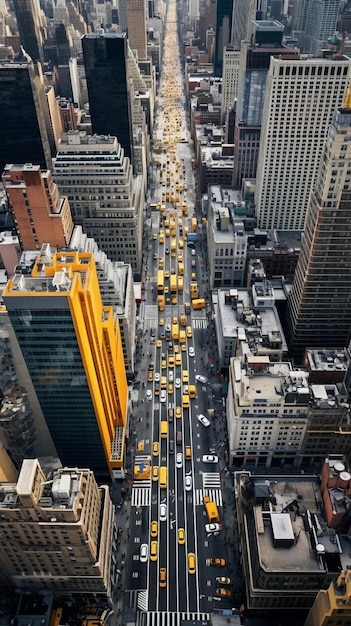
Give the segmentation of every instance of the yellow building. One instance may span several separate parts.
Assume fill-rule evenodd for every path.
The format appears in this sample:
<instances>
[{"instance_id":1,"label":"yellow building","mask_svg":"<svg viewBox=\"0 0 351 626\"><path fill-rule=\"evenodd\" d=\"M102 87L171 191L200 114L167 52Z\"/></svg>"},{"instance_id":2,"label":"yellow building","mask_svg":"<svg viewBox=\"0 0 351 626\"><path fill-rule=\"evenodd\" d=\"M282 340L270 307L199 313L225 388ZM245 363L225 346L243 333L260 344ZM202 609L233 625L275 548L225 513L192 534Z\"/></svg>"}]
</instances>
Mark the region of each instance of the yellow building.
<instances>
[{"instance_id":1,"label":"yellow building","mask_svg":"<svg viewBox=\"0 0 351 626\"><path fill-rule=\"evenodd\" d=\"M351 571L347 570L342 572L335 584L331 583L327 590L320 590L311 609L305 622L305 626L348 626L351 622Z\"/></svg>"},{"instance_id":2,"label":"yellow building","mask_svg":"<svg viewBox=\"0 0 351 626\"><path fill-rule=\"evenodd\" d=\"M112 476L123 476L125 428L127 415L128 389L118 320L114 317L112 307L106 307L102 305L95 262L92 254L72 251L58 252L45 243L40 252L30 274L16 274L8 283L3 294L3 299L31 378L53 441L63 465L70 466L87 467L93 470L97 479L105 481Z\"/></svg>"}]
</instances>

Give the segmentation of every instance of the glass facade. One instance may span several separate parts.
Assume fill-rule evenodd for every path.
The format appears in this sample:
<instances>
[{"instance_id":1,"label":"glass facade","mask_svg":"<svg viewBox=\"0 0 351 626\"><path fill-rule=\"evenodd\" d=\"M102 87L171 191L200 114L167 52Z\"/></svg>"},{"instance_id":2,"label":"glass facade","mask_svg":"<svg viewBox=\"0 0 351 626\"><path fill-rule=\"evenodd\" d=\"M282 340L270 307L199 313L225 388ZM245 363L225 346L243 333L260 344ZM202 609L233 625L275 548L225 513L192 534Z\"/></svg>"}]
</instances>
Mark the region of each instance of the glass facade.
<instances>
[{"instance_id":1,"label":"glass facade","mask_svg":"<svg viewBox=\"0 0 351 626\"><path fill-rule=\"evenodd\" d=\"M89 34L82 38L84 60L93 132L100 135L107 135L116 136L124 149L126 156L131 157L132 147L132 135L130 97L128 86L127 67L128 44L126 34Z\"/></svg>"},{"instance_id":2,"label":"glass facade","mask_svg":"<svg viewBox=\"0 0 351 626\"><path fill-rule=\"evenodd\" d=\"M11 310L9 315L25 360L45 418L62 464L71 467L86 467L89 459L88 466L93 469L97 478L104 479L110 476L97 422L91 394L88 384L72 317L67 300L65 309L49 309ZM60 305L64 304L60 297Z\"/></svg>"}]
</instances>

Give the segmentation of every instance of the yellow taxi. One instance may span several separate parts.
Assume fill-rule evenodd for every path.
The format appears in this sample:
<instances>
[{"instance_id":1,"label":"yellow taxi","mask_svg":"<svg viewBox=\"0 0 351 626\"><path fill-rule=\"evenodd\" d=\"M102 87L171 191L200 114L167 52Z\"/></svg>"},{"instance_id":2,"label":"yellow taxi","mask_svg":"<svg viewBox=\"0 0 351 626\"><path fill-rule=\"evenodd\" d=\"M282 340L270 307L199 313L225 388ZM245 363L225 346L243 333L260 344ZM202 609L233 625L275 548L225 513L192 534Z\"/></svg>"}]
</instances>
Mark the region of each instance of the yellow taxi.
<instances>
[{"instance_id":1,"label":"yellow taxi","mask_svg":"<svg viewBox=\"0 0 351 626\"><path fill-rule=\"evenodd\" d=\"M152 469L152 480L154 481L158 481L159 477L159 467L155 465Z\"/></svg>"},{"instance_id":2,"label":"yellow taxi","mask_svg":"<svg viewBox=\"0 0 351 626\"><path fill-rule=\"evenodd\" d=\"M155 521L155 520L151 522L151 529L150 533L151 537L157 537L158 535L158 521Z\"/></svg>"},{"instance_id":3,"label":"yellow taxi","mask_svg":"<svg viewBox=\"0 0 351 626\"><path fill-rule=\"evenodd\" d=\"M158 456L159 454L159 443L160 442L156 441L154 443L153 441L153 446L152 450L153 456Z\"/></svg>"}]
</instances>

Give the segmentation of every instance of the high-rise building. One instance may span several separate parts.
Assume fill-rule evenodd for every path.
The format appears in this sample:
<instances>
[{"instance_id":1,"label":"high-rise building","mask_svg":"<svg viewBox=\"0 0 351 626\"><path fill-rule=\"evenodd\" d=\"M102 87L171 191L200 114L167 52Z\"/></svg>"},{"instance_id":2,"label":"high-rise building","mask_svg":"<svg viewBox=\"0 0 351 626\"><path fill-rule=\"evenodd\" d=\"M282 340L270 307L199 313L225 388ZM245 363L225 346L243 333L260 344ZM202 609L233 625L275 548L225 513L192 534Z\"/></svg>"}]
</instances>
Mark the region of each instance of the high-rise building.
<instances>
[{"instance_id":1,"label":"high-rise building","mask_svg":"<svg viewBox=\"0 0 351 626\"><path fill-rule=\"evenodd\" d=\"M43 51L43 41L46 35L46 26L44 14L41 10L39 0L14 0L14 4L17 22L21 43L25 51L31 58L35 64L39 60L42 64L44 60Z\"/></svg>"},{"instance_id":2,"label":"high-rise building","mask_svg":"<svg viewBox=\"0 0 351 626\"><path fill-rule=\"evenodd\" d=\"M250 41L252 30L252 22L265 17L266 4L265 0L234 0L233 15L233 22L232 39L231 43L236 47L240 49L241 43L243 41Z\"/></svg>"},{"instance_id":3,"label":"high-rise building","mask_svg":"<svg viewBox=\"0 0 351 626\"><path fill-rule=\"evenodd\" d=\"M294 36L297 40L297 44L303 53L311 53L315 55L320 55L323 48L328 48L328 39L337 31L337 26L339 14L340 0L299 0L298 7L297 18Z\"/></svg>"},{"instance_id":4,"label":"high-rise building","mask_svg":"<svg viewBox=\"0 0 351 626\"><path fill-rule=\"evenodd\" d=\"M256 180L255 201L259 227L264 229L299 230L304 229L306 212L310 193L314 185L322 152L334 111L342 106L351 75L351 62L349 58L337 54L334 58L316 58L306 57L296 60L271 57L269 71L267 77Z\"/></svg>"},{"instance_id":5,"label":"high-rise building","mask_svg":"<svg viewBox=\"0 0 351 626\"><path fill-rule=\"evenodd\" d=\"M9 281L3 293L3 299L53 441L62 464L69 467L86 467L92 469L99 481L123 475L125 430L127 414L128 393L119 326L111 308L102 305L95 262L92 254L66 250L60 252L46 244L42 248L30 272L26 274L19 272Z\"/></svg>"},{"instance_id":6,"label":"high-rise building","mask_svg":"<svg viewBox=\"0 0 351 626\"><path fill-rule=\"evenodd\" d=\"M342 571L336 582L331 583L327 589L322 589L318 592L317 596L304 624L304 626L338 626L341 624L347 624L351 619L351 573L348 569Z\"/></svg>"},{"instance_id":7,"label":"high-rise building","mask_svg":"<svg viewBox=\"0 0 351 626\"><path fill-rule=\"evenodd\" d=\"M14 62L0 62L0 80L1 84L0 95L0 174L7 163L36 163L44 169L51 169L51 155L48 128L50 124L48 104L46 98L43 77L39 63L36 66L25 57L22 61Z\"/></svg>"},{"instance_id":8,"label":"high-rise building","mask_svg":"<svg viewBox=\"0 0 351 626\"><path fill-rule=\"evenodd\" d=\"M27 163L23 165L7 165L2 176L2 180L9 201L9 205L15 224L19 240L22 250L32 250L39 249L47 240L60 247L67 247L73 231L73 222L67 197L59 195L58 187L53 181L51 171L41 171L39 166Z\"/></svg>"},{"instance_id":9,"label":"high-rise building","mask_svg":"<svg viewBox=\"0 0 351 626\"><path fill-rule=\"evenodd\" d=\"M117 531L114 519L114 508L106 485L98 487L92 471L74 466L54 470L50 476L45 475L38 459L24 459L17 481L11 482L2 480L0 500L0 533L2 537L0 552L0 588L37 592L44 591L67 593L95 594L102 600L110 602L118 576L116 567Z\"/></svg>"},{"instance_id":10,"label":"high-rise building","mask_svg":"<svg viewBox=\"0 0 351 626\"><path fill-rule=\"evenodd\" d=\"M234 187L240 187L243 178L255 178L256 174L260 140L262 117L267 75L271 56L288 55L290 59L295 55L298 59L298 52L284 47L282 42L284 27L279 23L271 20L253 21L253 36L250 40L242 41L240 53L240 65L238 82L234 144L234 156L233 183Z\"/></svg>"},{"instance_id":11,"label":"high-rise building","mask_svg":"<svg viewBox=\"0 0 351 626\"><path fill-rule=\"evenodd\" d=\"M299 258L292 287L288 300L288 321L290 332L291 347L294 354L301 355L306 347L343 347L349 345L351 328L351 291L350 287L351 255L349 242L351 234L350 213L351 190L350 177L351 149L351 94L349 93L342 108L335 112L322 153L318 159L319 169L310 197Z\"/></svg>"},{"instance_id":12,"label":"high-rise building","mask_svg":"<svg viewBox=\"0 0 351 626\"><path fill-rule=\"evenodd\" d=\"M224 124L227 113L234 105L234 101L237 97L240 60L240 51L231 46L227 46L224 50L223 59L222 97L221 104L221 119Z\"/></svg>"},{"instance_id":13,"label":"high-rise building","mask_svg":"<svg viewBox=\"0 0 351 626\"><path fill-rule=\"evenodd\" d=\"M131 98L129 90L127 66L128 50L127 38L125 34L98 33L85 35L82 40L88 92L93 133L101 135L111 135L117 137L127 156L131 159L132 151L132 125Z\"/></svg>"},{"instance_id":14,"label":"high-rise building","mask_svg":"<svg viewBox=\"0 0 351 626\"><path fill-rule=\"evenodd\" d=\"M128 39L130 48L137 51L138 59L147 59L147 47L146 24L146 7L145 0L128 0L127 7L127 17Z\"/></svg>"},{"instance_id":15,"label":"high-rise building","mask_svg":"<svg viewBox=\"0 0 351 626\"><path fill-rule=\"evenodd\" d=\"M214 68L215 75L222 76L222 69L224 48L231 43L232 22L233 4L233 0L222 0L217 2L216 21L215 51Z\"/></svg>"},{"instance_id":16,"label":"high-rise building","mask_svg":"<svg viewBox=\"0 0 351 626\"><path fill-rule=\"evenodd\" d=\"M75 223L82 225L84 232L90 237L94 238L98 245L112 261L122 261L132 266L134 275L139 274L141 270L142 250L142 234L144 199L143 175L133 176L132 167L116 137L95 135L91 136L79 131L72 131L62 136L55 161L53 176L61 192L68 197L73 217Z\"/></svg>"}]
</instances>

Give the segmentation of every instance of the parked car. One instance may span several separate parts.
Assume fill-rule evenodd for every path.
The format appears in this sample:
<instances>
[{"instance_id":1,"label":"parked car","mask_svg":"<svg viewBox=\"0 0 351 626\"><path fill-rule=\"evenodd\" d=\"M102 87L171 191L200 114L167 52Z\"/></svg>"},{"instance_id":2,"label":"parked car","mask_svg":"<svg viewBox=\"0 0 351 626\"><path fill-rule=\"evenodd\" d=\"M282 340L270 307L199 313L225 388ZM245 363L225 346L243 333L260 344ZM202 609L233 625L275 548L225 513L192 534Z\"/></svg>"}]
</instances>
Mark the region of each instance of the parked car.
<instances>
[{"instance_id":1,"label":"parked car","mask_svg":"<svg viewBox=\"0 0 351 626\"><path fill-rule=\"evenodd\" d=\"M210 420L203 415L204 414L199 414L197 417L198 420L203 426L208 427L210 426Z\"/></svg>"},{"instance_id":2,"label":"parked car","mask_svg":"<svg viewBox=\"0 0 351 626\"><path fill-rule=\"evenodd\" d=\"M210 559L209 560L209 564L210 566L219 567L225 567L226 565L226 560L223 558L212 558Z\"/></svg>"},{"instance_id":3,"label":"parked car","mask_svg":"<svg viewBox=\"0 0 351 626\"><path fill-rule=\"evenodd\" d=\"M220 584L221 585L230 585L231 583L231 579L227 577L216 577L216 582Z\"/></svg>"},{"instance_id":4,"label":"parked car","mask_svg":"<svg viewBox=\"0 0 351 626\"><path fill-rule=\"evenodd\" d=\"M148 401L152 400L152 392L151 390L147 390L146 396L146 400Z\"/></svg>"},{"instance_id":5,"label":"parked car","mask_svg":"<svg viewBox=\"0 0 351 626\"><path fill-rule=\"evenodd\" d=\"M195 380L203 384L205 384L209 381L208 380L205 376L201 375L196 375L195 378Z\"/></svg>"},{"instance_id":6,"label":"parked car","mask_svg":"<svg viewBox=\"0 0 351 626\"><path fill-rule=\"evenodd\" d=\"M216 595L223 598L231 598L232 594L230 590L223 588L217 588L215 592Z\"/></svg>"},{"instance_id":7,"label":"parked car","mask_svg":"<svg viewBox=\"0 0 351 626\"><path fill-rule=\"evenodd\" d=\"M191 347L193 346L189 347L189 357L194 357L195 355L195 351L193 347Z\"/></svg>"},{"instance_id":8,"label":"parked car","mask_svg":"<svg viewBox=\"0 0 351 626\"><path fill-rule=\"evenodd\" d=\"M205 524L205 531L208 533L217 533L221 531L222 529L222 524L216 523L207 523L209 524Z\"/></svg>"},{"instance_id":9,"label":"parked car","mask_svg":"<svg viewBox=\"0 0 351 626\"><path fill-rule=\"evenodd\" d=\"M142 544L140 547L140 562L146 562L148 558L148 544Z\"/></svg>"},{"instance_id":10,"label":"parked car","mask_svg":"<svg viewBox=\"0 0 351 626\"><path fill-rule=\"evenodd\" d=\"M202 462L205 463L212 463L210 464L218 463L218 456L214 455L203 455L202 458Z\"/></svg>"}]
</instances>

